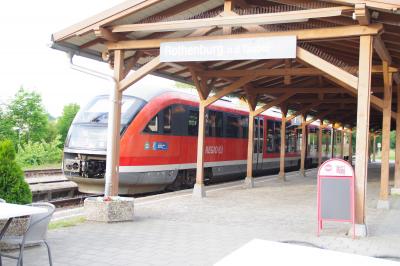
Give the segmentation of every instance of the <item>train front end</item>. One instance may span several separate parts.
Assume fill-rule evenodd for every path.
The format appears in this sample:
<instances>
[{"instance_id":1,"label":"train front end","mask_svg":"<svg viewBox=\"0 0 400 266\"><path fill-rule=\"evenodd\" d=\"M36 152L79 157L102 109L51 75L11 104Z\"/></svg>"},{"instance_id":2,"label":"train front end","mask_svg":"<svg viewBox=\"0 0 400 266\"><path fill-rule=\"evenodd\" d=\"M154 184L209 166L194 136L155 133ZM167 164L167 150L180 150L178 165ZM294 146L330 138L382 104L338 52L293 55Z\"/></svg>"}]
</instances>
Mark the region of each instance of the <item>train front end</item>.
<instances>
[{"instance_id":1,"label":"train front end","mask_svg":"<svg viewBox=\"0 0 400 266\"><path fill-rule=\"evenodd\" d=\"M71 126L65 142L62 168L65 176L79 185L79 191L86 193L100 194L104 192L104 179L106 168L107 130L108 125L109 95L96 96L88 105L78 112ZM123 134L138 113L146 103L144 100L131 96L123 96L122 101L121 127L120 134Z\"/></svg>"}]
</instances>

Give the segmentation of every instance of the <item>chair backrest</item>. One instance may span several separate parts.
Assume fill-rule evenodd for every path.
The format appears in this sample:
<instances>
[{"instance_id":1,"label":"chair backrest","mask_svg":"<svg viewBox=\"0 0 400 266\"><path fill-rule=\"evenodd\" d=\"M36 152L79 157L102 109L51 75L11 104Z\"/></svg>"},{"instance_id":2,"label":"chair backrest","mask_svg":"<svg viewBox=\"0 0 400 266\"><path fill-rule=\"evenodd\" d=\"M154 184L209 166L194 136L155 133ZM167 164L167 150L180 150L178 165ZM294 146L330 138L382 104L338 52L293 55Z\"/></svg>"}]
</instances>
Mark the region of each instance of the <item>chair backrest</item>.
<instances>
[{"instance_id":1,"label":"chair backrest","mask_svg":"<svg viewBox=\"0 0 400 266\"><path fill-rule=\"evenodd\" d=\"M48 226L51 220L53 214L55 210L55 206L53 204L47 203L33 203L28 205L41 208L45 208L48 210L47 213L37 214L31 216L30 219L29 223L28 228L24 236L25 241L36 241L45 240L47 235Z\"/></svg>"},{"instance_id":2,"label":"chair backrest","mask_svg":"<svg viewBox=\"0 0 400 266\"><path fill-rule=\"evenodd\" d=\"M6 203L6 201L4 199L0 198L0 203Z\"/></svg>"}]
</instances>

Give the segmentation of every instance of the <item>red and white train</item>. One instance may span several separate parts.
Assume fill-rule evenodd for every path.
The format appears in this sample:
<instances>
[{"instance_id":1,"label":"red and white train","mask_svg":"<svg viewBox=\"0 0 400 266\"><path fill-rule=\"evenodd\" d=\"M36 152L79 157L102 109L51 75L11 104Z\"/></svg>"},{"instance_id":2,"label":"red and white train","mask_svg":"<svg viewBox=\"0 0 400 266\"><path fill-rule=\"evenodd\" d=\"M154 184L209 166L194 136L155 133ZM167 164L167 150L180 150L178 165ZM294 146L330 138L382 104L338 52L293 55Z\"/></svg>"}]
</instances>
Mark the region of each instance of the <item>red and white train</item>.
<instances>
[{"instance_id":1,"label":"red and white train","mask_svg":"<svg viewBox=\"0 0 400 266\"><path fill-rule=\"evenodd\" d=\"M197 96L182 91L161 89L140 90L134 94L123 96L121 126L120 159L120 194L131 194L164 190L167 186L182 187L189 187L194 184L195 176L198 124L198 103ZM68 178L78 183L80 192L91 193L102 193L104 189L104 177L106 166L106 141L109 99L107 95L95 97L90 103L77 114L70 129L64 148L63 171ZM227 101L220 100L208 108L206 116L205 165L205 180L214 180L228 176L244 176L246 169L248 134L248 112ZM280 113L271 112L255 117L254 148L254 174L260 174L269 170L278 169L279 165L280 139ZM286 168L298 168L300 163L301 131L296 123L289 123L287 127ZM308 129L308 138L306 166L311 166L317 163L318 127L311 125ZM323 155L325 159L331 156L332 143L341 142L333 139L332 129L325 129L323 133Z\"/></svg>"}]
</instances>

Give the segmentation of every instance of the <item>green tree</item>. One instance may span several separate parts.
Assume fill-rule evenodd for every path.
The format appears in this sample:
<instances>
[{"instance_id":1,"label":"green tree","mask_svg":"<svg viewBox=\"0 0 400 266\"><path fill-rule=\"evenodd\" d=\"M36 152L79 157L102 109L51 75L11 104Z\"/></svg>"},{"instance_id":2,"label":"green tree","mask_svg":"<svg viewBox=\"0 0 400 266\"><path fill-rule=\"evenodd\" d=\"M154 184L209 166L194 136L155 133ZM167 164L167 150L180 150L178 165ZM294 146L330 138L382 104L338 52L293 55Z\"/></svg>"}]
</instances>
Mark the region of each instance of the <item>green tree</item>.
<instances>
[{"instance_id":1,"label":"green tree","mask_svg":"<svg viewBox=\"0 0 400 266\"><path fill-rule=\"evenodd\" d=\"M14 98L8 106L10 119L19 132L22 143L27 143L29 140L34 142L38 142L44 139L48 136L48 116L43 106L41 96L37 93L33 92L29 92L20 87Z\"/></svg>"},{"instance_id":2,"label":"green tree","mask_svg":"<svg viewBox=\"0 0 400 266\"><path fill-rule=\"evenodd\" d=\"M76 115L80 108L79 104L72 103L65 106L64 106L62 115L61 116L58 120L56 125L58 132L59 135L61 135L61 140L62 144L64 143L68 133L68 131Z\"/></svg>"},{"instance_id":3,"label":"green tree","mask_svg":"<svg viewBox=\"0 0 400 266\"><path fill-rule=\"evenodd\" d=\"M27 183L24 179L24 175L22 170L20 166L16 163L16 154L15 150L14 145L9 139L4 141L0 141L0 197L6 200L7 202L12 203L26 204L32 202L32 194L29 187Z\"/></svg>"},{"instance_id":4,"label":"green tree","mask_svg":"<svg viewBox=\"0 0 400 266\"><path fill-rule=\"evenodd\" d=\"M13 125L12 121L6 111L0 108L0 140L4 140L7 139L12 140L16 143L17 143L18 137L17 131L12 129L14 125Z\"/></svg>"}]
</instances>

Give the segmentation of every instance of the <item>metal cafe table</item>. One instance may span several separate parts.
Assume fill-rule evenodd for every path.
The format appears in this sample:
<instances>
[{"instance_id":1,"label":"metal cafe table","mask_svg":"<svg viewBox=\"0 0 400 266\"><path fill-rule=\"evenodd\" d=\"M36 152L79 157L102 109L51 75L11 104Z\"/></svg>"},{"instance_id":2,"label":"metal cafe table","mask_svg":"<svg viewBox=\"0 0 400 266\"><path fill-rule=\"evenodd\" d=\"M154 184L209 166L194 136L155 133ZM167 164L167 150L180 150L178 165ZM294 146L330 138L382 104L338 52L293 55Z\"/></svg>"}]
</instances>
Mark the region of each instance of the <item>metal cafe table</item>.
<instances>
[{"instance_id":1,"label":"metal cafe table","mask_svg":"<svg viewBox=\"0 0 400 266\"><path fill-rule=\"evenodd\" d=\"M0 203L0 220L4 220L7 219L7 221L4 226L1 230L0 233L0 240L2 239L9 226L13 219L17 217L28 216L36 214L45 213L47 212L47 210L43 208L35 207L31 206L14 204L6 203Z\"/></svg>"}]
</instances>

